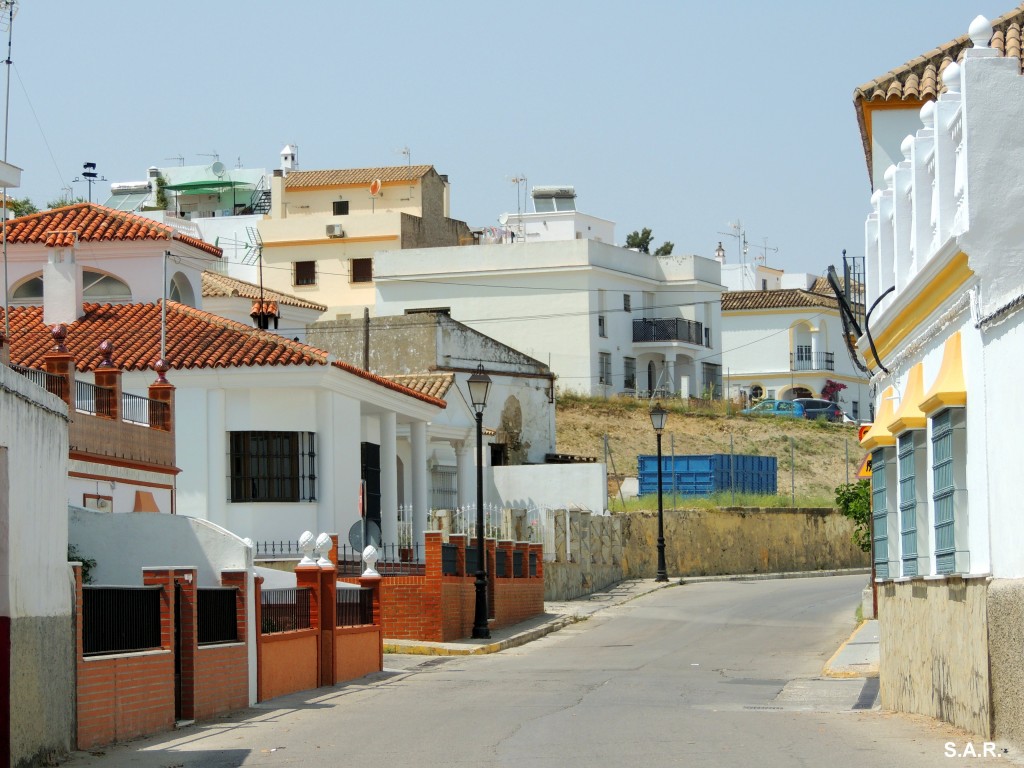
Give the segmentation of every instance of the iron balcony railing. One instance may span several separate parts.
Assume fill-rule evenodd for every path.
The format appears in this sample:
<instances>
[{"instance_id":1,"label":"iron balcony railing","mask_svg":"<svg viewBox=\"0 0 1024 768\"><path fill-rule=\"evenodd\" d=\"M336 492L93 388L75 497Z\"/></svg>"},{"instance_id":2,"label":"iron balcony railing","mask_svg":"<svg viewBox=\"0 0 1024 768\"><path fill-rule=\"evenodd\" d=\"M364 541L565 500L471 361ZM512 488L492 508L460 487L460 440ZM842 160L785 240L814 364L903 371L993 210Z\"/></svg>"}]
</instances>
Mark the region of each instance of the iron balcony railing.
<instances>
[{"instance_id":1,"label":"iron balcony railing","mask_svg":"<svg viewBox=\"0 0 1024 768\"><path fill-rule=\"evenodd\" d=\"M790 353L791 371L797 371L834 370L834 353L828 352L804 352L799 350L795 353Z\"/></svg>"},{"instance_id":2,"label":"iron balcony railing","mask_svg":"<svg viewBox=\"0 0 1024 768\"><path fill-rule=\"evenodd\" d=\"M52 374L40 369L34 369L12 364L10 369L24 376L49 392L62 399L66 399L66 378L60 375Z\"/></svg>"},{"instance_id":3,"label":"iron balcony railing","mask_svg":"<svg viewBox=\"0 0 1024 768\"><path fill-rule=\"evenodd\" d=\"M88 382L75 379L75 407L77 411L89 414L112 418L114 414L113 406L115 391L109 388L100 387Z\"/></svg>"},{"instance_id":4,"label":"iron balcony railing","mask_svg":"<svg viewBox=\"0 0 1024 768\"><path fill-rule=\"evenodd\" d=\"M700 346L704 345L703 325L699 322L678 318L647 318L633 320L633 326L632 335L634 343L678 341Z\"/></svg>"},{"instance_id":5,"label":"iron balcony railing","mask_svg":"<svg viewBox=\"0 0 1024 768\"><path fill-rule=\"evenodd\" d=\"M199 587L197 591L197 623L198 645L238 642L237 621L237 587Z\"/></svg>"},{"instance_id":6,"label":"iron balcony railing","mask_svg":"<svg viewBox=\"0 0 1024 768\"><path fill-rule=\"evenodd\" d=\"M373 625L373 589L361 587L337 587L336 592L336 626L346 626Z\"/></svg>"},{"instance_id":7,"label":"iron balcony railing","mask_svg":"<svg viewBox=\"0 0 1024 768\"><path fill-rule=\"evenodd\" d=\"M82 599L83 655L109 654L161 648L161 587L99 586L83 586Z\"/></svg>"}]
</instances>

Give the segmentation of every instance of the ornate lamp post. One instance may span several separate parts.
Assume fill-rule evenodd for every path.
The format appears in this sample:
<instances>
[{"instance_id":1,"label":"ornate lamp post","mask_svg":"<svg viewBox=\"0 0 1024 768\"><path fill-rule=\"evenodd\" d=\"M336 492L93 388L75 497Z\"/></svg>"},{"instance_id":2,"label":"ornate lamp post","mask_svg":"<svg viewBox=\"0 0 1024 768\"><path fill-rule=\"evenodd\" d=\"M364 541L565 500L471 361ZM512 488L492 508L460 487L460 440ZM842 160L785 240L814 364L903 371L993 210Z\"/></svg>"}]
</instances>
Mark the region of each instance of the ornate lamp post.
<instances>
[{"instance_id":1,"label":"ornate lamp post","mask_svg":"<svg viewBox=\"0 0 1024 768\"><path fill-rule=\"evenodd\" d=\"M472 633L473 638L490 638L487 606L484 531L483 504L483 459L482 436L482 419L491 381L490 377L484 372L483 364L479 364L477 370L469 377L467 384L476 419L476 444L477 496L476 510L477 514L477 568L475 585L476 593L474 623Z\"/></svg>"},{"instance_id":2,"label":"ornate lamp post","mask_svg":"<svg viewBox=\"0 0 1024 768\"><path fill-rule=\"evenodd\" d=\"M665 544L663 522L663 506L662 433L666 424L668 412L657 402L650 412L651 422L656 433L657 445L657 474L658 496L658 523L657 556L658 556L656 582L668 582L665 555Z\"/></svg>"}]
</instances>

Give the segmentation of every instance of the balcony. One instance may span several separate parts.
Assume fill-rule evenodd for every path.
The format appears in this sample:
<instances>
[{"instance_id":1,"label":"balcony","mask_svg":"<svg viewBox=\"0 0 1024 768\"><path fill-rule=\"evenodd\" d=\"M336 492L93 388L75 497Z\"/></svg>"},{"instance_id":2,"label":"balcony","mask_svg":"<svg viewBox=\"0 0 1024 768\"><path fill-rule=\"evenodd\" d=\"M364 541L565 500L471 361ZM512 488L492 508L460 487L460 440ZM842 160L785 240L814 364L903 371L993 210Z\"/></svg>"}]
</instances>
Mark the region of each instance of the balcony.
<instances>
[{"instance_id":1,"label":"balcony","mask_svg":"<svg viewBox=\"0 0 1024 768\"><path fill-rule=\"evenodd\" d=\"M703 327L701 323L679 318L655 318L651 319L637 319L633 321L632 339L634 343L653 342L682 342L699 346L704 346Z\"/></svg>"},{"instance_id":2,"label":"balcony","mask_svg":"<svg viewBox=\"0 0 1024 768\"><path fill-rule=\"evenodd\" d=\"M796 354L790 353L790 371L834 371L834 353L828 352L819 352L815 353L799 351Z\"/></svg>"}]
</instances>

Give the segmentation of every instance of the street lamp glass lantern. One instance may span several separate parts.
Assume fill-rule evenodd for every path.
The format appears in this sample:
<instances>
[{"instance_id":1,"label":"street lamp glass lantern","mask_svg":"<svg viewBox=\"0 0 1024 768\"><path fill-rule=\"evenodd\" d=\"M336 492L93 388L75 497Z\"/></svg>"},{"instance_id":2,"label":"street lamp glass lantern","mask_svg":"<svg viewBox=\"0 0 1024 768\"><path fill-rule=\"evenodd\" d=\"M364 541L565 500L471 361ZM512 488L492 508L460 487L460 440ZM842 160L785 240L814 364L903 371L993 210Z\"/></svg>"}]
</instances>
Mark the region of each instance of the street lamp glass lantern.
<instances>
[{"instance_id":1,"label":"street lamp glass lantern","mask_svg":"<svg viewBox=\"0 0 1024 768\"><path fill-rule=\"evenodd\" d=\"M668 412L658 403L656 403L654 408L650 412L650 416L653 427L657 434L661 434L665 427L667 420Z\"/></svg>"},{"instance_id":2,"label":"street lamp glass lantern","mask_svg":"<svg viewBox=\"0 0 1024 768\"><path fill-rule=\"evenodd\" d=\"M479 413L483 411L487 400L491 379L484 371L483 365L479 364L477 369L468 379L467 384L474 409Z\"/></svg>"}]
</instances>

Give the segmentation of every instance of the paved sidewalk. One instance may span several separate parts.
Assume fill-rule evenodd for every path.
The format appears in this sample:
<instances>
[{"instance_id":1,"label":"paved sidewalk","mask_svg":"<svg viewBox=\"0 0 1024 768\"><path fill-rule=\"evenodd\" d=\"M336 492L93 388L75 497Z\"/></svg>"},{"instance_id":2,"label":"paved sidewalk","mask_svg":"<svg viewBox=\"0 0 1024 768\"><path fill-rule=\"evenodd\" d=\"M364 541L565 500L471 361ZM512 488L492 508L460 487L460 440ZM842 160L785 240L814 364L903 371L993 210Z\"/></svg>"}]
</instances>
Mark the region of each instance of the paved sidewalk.
<instances>
[{"instance_id":1,"label":"paved sidewalk","mask_svg":"<svg viewBox=\"0 0 1024 768\"><path fill-rule=\"evenodd\" d=\"M877 620L866 620L860 624L824 666L823 676L836 678L878 677L879 672L879 632Z\"/></svg>"},{"instance_id":2,"label":"paved sidewalk","mask_svg":"<svg viewBox=\"0 0 1024 768\"><path fill-rule=\"evenodd\" d=\"M544 602L545 612L540 615L506 628L492 631L490 639L479 639L465 638L449 642L434 642L392 639L384 639L385 653L420 655L451 656L487 654L522 645L559 630L568 625L584 619L605 608L624 603L655 590L678 585L679 581L659 583L651 579L622 581L605 591L593 593L575 600L559 602Z\"/></svg>"}]
</instances>

